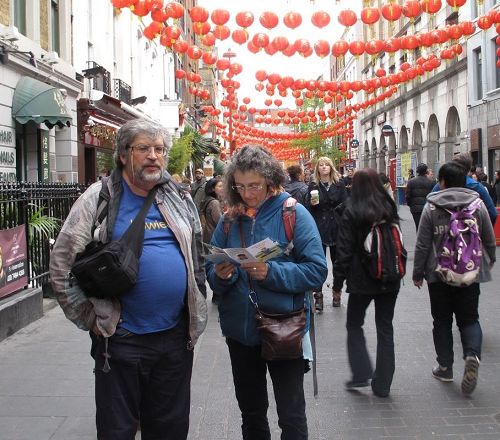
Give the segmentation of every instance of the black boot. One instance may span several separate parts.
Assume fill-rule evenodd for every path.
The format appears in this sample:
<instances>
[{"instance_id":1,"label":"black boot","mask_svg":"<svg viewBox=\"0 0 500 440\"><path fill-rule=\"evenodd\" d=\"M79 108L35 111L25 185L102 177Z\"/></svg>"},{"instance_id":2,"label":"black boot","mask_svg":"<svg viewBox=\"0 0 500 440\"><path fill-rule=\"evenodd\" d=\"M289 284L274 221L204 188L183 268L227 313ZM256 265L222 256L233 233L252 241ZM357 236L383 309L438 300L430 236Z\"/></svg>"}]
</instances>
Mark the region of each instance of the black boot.
<instances>
[{"instance_id":1,"label":"black boot","mask_svg":"<svg viewBox=\"0 0 500 440\"><path fill-rule=\"evenodd\" d=\"M333 297L332 304L333 307L341 307L341 292L336 293L338 292L333 291L332 293Z\"/></svg>"},{"instance_id":2,"label":"black boot","mask_svg":"<svg viewBox=\"0 0 500 440\"><path fill-rule=\"evenodd\" d=\"M315 306L316 312L322 312L323 310L323 293L321 292L315 292L314 294Z\"/></svg>"}]
</instances>

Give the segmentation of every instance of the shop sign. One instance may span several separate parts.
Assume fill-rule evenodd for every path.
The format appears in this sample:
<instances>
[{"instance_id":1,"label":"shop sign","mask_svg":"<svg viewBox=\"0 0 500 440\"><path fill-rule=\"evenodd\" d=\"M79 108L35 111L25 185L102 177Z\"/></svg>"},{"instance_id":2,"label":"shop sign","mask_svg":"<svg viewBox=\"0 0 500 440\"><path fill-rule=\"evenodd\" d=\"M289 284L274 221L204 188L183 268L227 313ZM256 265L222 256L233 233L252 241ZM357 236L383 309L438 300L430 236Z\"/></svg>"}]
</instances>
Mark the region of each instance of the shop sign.
<instances>
[{"instance_id":1,"label":"shop sign","mask_svg":"<svg viewBox=\"0 0 500 440\"><path fill-rule=\"evenodd\" d=\"M394 133L392 126L391 126L387 124L383 126L381 130L383 135L387 137L388 136L389 136Z\"/></svg>"},{"instance_id":2,"label":"shop sign","mask_svg":"<svg viewBox=\"0 0 500 440\"><path fill-rule=\"evenodd\" d=\"M15 138L15 134L14 129L2 127L0 130L0 181L17 181L16 168L16 161Z\"/></svg>"},{"instance_id":3,"label":"shop sign","mask_svg":"<svg viewBox=\"0 0 500 440\"><path fill-rule=\"evenodd\" d=\"M47 182L50 180L49 151L49 135L48 131L40 130L40 154L39 163L40 167L39 170L39 180L42 182Z\"/></svg>"},{"instance_id":4,"label":"shop sign","mask_svg":"<svg viewBox=\"0 0 500 440\"><path fill-rule=\"evenodd\" d=\"M204 159L203 164L203 168L205 177L213 177L214 173L214 156L206 156Z\"/></svg>"},{"instance_id":5,"label":"shop sign","mask_svg":"<svg viewBox=\"0 0 500 440\"><path fill-rule=\"evenodd\" d=\"M26 231L25 224L11 229L0 230L0 298L23 288L27 285L28 280L27 259Z\"/></svg>"},{"instance_id":6,"label":"shop sign","mask_svg":"<svg viewBox=\"0 0 500 440\"><path fill-rule=\"evenodd\" d=\"M92 136L103 142L110 142L114 143L116 139L116 129L105 125L100 124L96 124L93 126L88 128L88 131L90 134Z\"/></svg>"}]
</instances>

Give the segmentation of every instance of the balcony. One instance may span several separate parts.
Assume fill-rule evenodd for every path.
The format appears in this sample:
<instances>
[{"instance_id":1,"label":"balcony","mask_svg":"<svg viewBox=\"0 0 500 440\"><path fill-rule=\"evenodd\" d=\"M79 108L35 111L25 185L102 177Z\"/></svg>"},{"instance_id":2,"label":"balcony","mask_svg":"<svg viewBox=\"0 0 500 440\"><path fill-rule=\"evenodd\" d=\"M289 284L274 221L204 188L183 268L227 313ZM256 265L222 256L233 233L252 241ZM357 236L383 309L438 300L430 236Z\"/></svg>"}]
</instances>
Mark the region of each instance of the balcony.
<instances>
[{"instance_id":1,"label":"balcony","mask_svg":"<svg viewBox=\"0 0 500 440\"><path fill-rule=\"evenodd\" d=\"M127 104L131 104L131 86L123 81L123 80L118 79L114 79L113 81L114 89L114 97L118 99Z\"/></svg>"},{"instance_id":2,"label":"balcony","mask_svg":"<svg viewBox=\"0 0 500 440\"><path fill-rule=\"evenodd\" d=\"M105 69L104 67L93 61L86 61L89 67L82 71L84 77L90 80L91 84L91 89L98 90L103 92L108 95L111 95L111 79L110 72Z\"/></svg>"}]
</instances>

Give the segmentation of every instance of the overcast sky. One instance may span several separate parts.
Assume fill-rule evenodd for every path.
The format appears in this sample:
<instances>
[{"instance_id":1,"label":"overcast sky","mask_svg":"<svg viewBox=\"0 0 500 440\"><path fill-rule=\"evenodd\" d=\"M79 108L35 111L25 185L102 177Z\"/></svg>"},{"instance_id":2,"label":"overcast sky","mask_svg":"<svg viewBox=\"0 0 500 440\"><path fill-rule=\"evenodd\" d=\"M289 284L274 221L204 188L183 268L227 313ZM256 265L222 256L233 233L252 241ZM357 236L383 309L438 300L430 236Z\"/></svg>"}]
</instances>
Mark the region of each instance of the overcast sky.
<instances>
[{"instance_id":1,"label":"overcast sky","mask_svg":"<svg viewBox=\"0 0 500 440\"><path fill-rule=\"evenodd\" d=\"M286 36L291 43L300 38L307 38L312 46L319 39L327 40L331 44L338 39L344 28L337 22L337 15L340 8L334 0L315 0L314 4L308 0L207 0L199 0L199 5L205 7L210 13L215 9L227 9L232 16L227 24L231 31L238 28L234 18L237 13L243 11L251 11L254 15L254 24L248 28L250 39L256 32L266 32L271 39L277 36ZM255 87L256 82L255 75L256 70L264 70L269 73L277 73L283 76L289 75L295 78L316 79L319 75L328 72L328 57L321 59L314 54L307 58L296 54L291 57L287 57L278 52L271 57L263 51L257 54L250 53L245 45L239 45L230 38L216 44L221 55L229 49L238 55L232 61L243 65L243 72L234 78L242 84L238 97L241 103L242 98L248 96L252 101L251 105L258 107L264 107L263 101L270 97L264 92L256 92ZM270 31L260 26L259 17L263 11L271 11L277 14L280 19L278 26ZM317 28L311 24L311 17L312 13L319 10L327 11L331 17L330 24L322 29ZM283 16L290 11L299 12L302 16L302 24L294 30L287 28L282 21ZM284 105L291 105L291 101L284 101ZM277 93L271 99L281 98Z\"/></svg>"}]
</instances>

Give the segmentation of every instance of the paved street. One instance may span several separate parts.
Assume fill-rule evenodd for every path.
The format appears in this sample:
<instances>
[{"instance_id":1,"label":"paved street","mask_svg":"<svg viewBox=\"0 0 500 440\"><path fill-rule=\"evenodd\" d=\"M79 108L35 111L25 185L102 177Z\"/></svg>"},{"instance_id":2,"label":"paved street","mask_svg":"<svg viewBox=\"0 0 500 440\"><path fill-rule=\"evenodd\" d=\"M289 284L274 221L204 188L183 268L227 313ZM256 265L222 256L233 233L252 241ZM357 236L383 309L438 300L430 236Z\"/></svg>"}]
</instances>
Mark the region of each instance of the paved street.
<instances>
[{"instance_id":1,"label":"paved street","mask_svg":"<svg viewBox=\"0 0 500 440\"><path fill-rule=\"evenodd\" d=\"M435 363L427 289L415 290L408 276L400 293L395 314L396 372L390 397L385 399L374 397L370 391L351 393L343 390L343 384L349 377L345 343L345 295L342 308L333 310L330 298L323 314L317 317L319 397L313 398L312 376L309 372L306 377L307 412L311 439L354 440L376 439L423 440L431 439L464 440L500 439L500 269L498 265L494 270L494 282L483 285L480 306L481 322L484 334L483 355L478 388L471 398L462 397L460 387L462 364L458 330L455 331L455 383L443 384L432 378L431 369ZM89 354L90 341L88 336L65 319L58 306L48 310L44 317L0 343L0 440L95 440L92 364ZM228 354L217 320L217 308L209 304L210 317L207 329L196 348L192 387L192 400L190 440L240 439L240 418L233 390ZM407 208L402 206L403 227L410 256L408 271L411 275L414 240L414 225ZM371 352L375 353L375 332L371 307L366 326L366 333ZM274 440L280 438L274 406L268 411Z\"/></svg>"}]
</instances>

